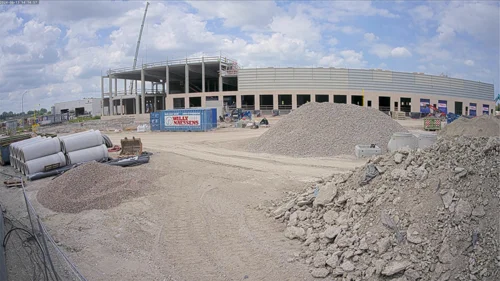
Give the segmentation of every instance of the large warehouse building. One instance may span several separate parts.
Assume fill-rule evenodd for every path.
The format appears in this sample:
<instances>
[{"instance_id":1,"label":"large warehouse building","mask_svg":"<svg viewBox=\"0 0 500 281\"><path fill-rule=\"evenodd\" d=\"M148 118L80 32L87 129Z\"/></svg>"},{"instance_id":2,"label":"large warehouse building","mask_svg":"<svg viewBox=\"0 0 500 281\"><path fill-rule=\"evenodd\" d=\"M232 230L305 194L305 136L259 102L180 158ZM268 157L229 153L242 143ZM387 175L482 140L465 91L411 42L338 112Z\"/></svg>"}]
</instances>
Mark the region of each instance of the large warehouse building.
<instances>
[{"instance_id":1,"label":"large warehouse building","mask_svg":"<svg viewBox=\"0 0 500 281\"><path fill-rule=\"evenodd\" d=\"M146 114L158 110L213 106L215 101L230 107L264 111L277 110L288 112L308 102L324 102L349 103L367 107L374 107L386 112L400 111L410 113L429 113L428 104L433 105L442 111L474 116L494 113L494 85L488 83L415 73L407 73L373 69L317 68L239 68L236 61L222 57L212 57L192 58L144 64L141 69L126 68L109 70L106 76L102 77L102 115L133 114Z\"/></svg>"}]
</instances>

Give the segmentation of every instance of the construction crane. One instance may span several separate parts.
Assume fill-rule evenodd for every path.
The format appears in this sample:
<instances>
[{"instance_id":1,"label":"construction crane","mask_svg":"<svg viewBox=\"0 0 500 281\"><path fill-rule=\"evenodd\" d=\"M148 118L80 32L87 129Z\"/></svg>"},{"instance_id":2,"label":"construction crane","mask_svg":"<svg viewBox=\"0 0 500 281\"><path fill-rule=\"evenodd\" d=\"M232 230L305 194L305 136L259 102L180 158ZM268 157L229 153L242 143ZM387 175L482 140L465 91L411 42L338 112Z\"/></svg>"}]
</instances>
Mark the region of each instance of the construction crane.
<instances>
[{"instance_id":1,"label":"construction crane","mask_svg":"<svg viewBox=\"0 0 500 281\"><path fill-rule=\"evenodd\" d=\"M139 35L136 48L134 60L133 65L133 70L135 70L136 69L138 54L140 46L140 43L144 26L146 16L149 4L151 3L147 2L146 5L144 15L143 17ZM130 86L130 93L132 93L133 87L133 81L131 81Z\"/></svg>"}]
</instances>

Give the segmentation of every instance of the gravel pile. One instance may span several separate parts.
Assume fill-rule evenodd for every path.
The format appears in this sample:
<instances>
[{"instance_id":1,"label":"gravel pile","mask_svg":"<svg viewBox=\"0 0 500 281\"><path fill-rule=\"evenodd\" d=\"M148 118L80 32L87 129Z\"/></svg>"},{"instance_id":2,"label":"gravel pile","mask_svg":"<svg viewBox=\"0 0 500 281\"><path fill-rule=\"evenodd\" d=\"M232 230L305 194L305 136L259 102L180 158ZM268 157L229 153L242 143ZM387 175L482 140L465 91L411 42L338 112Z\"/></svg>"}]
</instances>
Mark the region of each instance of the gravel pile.
<instances>
[{"instance_id":1,"label":"gravel pile","mask_svg":"<svg viewBox=\"0 0 500 281\"><path fill-rule=\"evenodd\" d=\"M51 181L37 193L37 200L44 206L54 211L68 213L77 213L84 210L97 209L108 209L116 206L128 199L141 196L152 187L152 180L155 176L155 172L141 167L136 168L132 167L125 168L94 162L89 162L68 171Z\"/></svg>"},{"instance_id":2,"label":"gravel pile","mask_svg":"<svg viewBox=\"0 0 500 281\"><path fill-rule=\"evenodd\" d=\"M248 151L304 157L313 157L332 156L344 154L354 154L355 144L377 144L384 152L393 133L398 132L408 132L405 128L385 114L376 109L346 104L324 103L308 103L295 110L281 120L247 147Z\"/></svg>"},{"instance_id":3,"label":"gravel pile","mask_svg":"<svg viewBox=\"0 0 500 281\"><path fill-rule=\"evenodd\" d=\"M450 124L444 127L444 129L440 132L440 136L450 137L457 136L474 136L478 137L480 136L489 137L500 136L500 119L497 117L486 115L481 116L470 119L461 117Z\"/></svg>"},{"instance_id":4,"label":"gravel pile","mask_svg":"<svg viewBox=\"0 0 500 281\"><path fill-rule=\"evenodd\" d=\"M461 137L453 139L443 138L425 150L412 151L406 150L371 158L367 165L349 174L331 177L308 187L303 194L288 193L287 197L267 209L268 215L286 224L285 237L300 241L303 250L292 255L288 261L310 264L312 276L320 278L328 276L329 280L393 280L404 281L431 280L500 280L500 227L498 223L500 199L500 137L480 138Z\"/></svg>"}]
</instances>

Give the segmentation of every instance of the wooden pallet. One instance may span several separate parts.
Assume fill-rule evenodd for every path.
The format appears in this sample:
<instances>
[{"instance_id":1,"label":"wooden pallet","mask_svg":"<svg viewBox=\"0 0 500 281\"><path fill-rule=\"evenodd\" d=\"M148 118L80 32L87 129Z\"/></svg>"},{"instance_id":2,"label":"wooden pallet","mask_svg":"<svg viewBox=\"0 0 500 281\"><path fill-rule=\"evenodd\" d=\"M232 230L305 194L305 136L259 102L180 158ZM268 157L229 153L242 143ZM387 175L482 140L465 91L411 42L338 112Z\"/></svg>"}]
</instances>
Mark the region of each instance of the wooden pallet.
<instances>
[{"instance_id":1,"label":"wooden pallet","mask_svg":"<svg viewBox=\"0 0 500 281\"><path fill-rule=\"evenodd\" d=\"M4 181L4 185L8 188L15 187L21 188L23 183L24 185L26 181L22 180L22 183L20 179L12 179Z\"/></svg>"}]
</instances>

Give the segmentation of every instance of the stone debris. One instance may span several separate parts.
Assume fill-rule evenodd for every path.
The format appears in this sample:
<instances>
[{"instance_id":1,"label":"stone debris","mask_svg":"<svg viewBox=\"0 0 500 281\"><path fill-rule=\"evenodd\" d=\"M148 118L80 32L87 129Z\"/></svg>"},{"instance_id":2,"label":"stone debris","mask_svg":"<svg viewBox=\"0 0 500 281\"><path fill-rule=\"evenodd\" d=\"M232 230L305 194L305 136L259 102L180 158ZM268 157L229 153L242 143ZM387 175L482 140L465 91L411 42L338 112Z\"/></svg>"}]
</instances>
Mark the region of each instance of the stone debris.
<instances>
[{"instance_id":1,"label":"stone debris","mask_svg":"<svg viewBox=\"0 0 500 281\"><path fill-rule=\"evenodd\" d=\"M372 157L365 166L350 173L334 176L309 186L300 194L290 194L276 205L279 214L288 213L275 218L286 224L285 236L291 239L298 239L303 246L299 258L293 260L304 262L313 268L311 274L317 278L327 277L331 280L404 280L411 281L434 280L500 280L500 247L498 221L500 214L500 137L459 137L455 138L441 138L433 145L423 150L410 151L404 150ZM361 183L368 165L373 165L384 172L376 175L369 183Z\"/></svg>"},{"instance_id":2,"label":"stone debris","mask_svg":"<svg viewBox=\"0 0 500 281\"><path fill-rule=\"evenodd\" d=\"M247 149L252 152L267 153L303 157L320 157L340 155L344 154L353 155L356 144L377 144L385 153L388 142L394 132L407 132L406 129L387 115L377 109L348 104L320 103L311 102L303 105L284 117L277 123L253 142L248 145Z\"/></svg>"},{"instance_id":3,"label":"stone debris","mask_svg":"<svg viewBox=\"0 0 500 281\"><path fill-rule=\"evenodd\" d=\"M96 209L108 209L116 206L127 200L141 196L153 188L153 183L154 179L160 176L157 171L143 168L139 169L132 167L125 168L94 162L88 162L70 170L52 180L37 193L37 199L44 206L54 211L66 213L77 213L85 210Z\"/></svg>"},{"instance_id":4,"label":"stone debris","mask_svg":"<svg viewBox=\"0 0 500 281\"><path fill-rule=\"evenodd\" d=\"M440 131L439 135L442 137L471 136L469 137L495 137L500 135L500 118L493 116L486 115L482 115L471 119L461 117L450 124L446 126Z\"/></svg>"}]
</instances>

